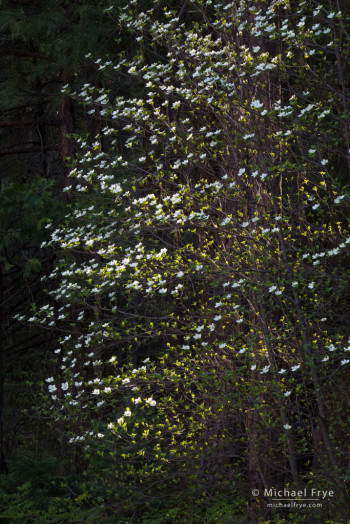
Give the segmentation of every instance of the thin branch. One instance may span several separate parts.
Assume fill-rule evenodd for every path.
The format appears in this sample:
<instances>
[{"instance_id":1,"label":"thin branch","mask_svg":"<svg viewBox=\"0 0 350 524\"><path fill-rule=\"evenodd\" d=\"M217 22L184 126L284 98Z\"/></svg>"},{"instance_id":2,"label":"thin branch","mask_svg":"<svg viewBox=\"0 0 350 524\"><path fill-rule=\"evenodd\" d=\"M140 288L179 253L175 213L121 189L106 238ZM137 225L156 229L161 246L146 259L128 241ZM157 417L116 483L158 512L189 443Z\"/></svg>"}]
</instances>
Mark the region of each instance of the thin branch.
<instances>
[{"instance_id":1,"label":"thin branch","mask_svg":"<svg viewBox=\"0 0 350 524\"><path fill-rule=\"evenodd\" d=\"M38 125L36 124L42 125L57 126L61 123L60 122L59 120L48 121L48 120L20 120L16 121L0 121L0 127L12 127L32 125Z\"/></svg>"},{"instance_id":2,"label":"thin branch","mask_svg":"<svg viewBox=\"0 0 350 524\"><path fill-rule=\"evenodd\" d=\"M40 152L47 151L60 151L60 148L57 146L52 146L49 145L41 147L39 146L37 147L27 148L21 149L23 148L0 150L0 156L16 154L23 154Z\"/></svg>"}]
</instances>

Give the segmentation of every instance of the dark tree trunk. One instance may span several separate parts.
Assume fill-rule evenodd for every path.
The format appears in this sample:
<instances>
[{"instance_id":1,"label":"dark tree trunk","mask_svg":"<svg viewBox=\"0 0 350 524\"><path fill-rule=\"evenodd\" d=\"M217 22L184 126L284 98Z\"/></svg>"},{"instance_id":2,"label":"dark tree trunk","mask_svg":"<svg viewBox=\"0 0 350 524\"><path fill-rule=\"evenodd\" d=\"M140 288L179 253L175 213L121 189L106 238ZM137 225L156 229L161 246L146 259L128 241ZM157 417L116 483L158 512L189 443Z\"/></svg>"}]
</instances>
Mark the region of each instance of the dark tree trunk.
<instances>
[{"instance_id":1,"label":"dark tree trunk","mask_svg":"<svg viewBox=\"0 0 350 524\"><path fill-rule=\"evenodd\" d=\"M7 474L8 470L3 451L3 401L4 403L3 394L3 309L2 305L3 299L3 272L0 264L0 474Z\"/></svg>"}]
</instances>

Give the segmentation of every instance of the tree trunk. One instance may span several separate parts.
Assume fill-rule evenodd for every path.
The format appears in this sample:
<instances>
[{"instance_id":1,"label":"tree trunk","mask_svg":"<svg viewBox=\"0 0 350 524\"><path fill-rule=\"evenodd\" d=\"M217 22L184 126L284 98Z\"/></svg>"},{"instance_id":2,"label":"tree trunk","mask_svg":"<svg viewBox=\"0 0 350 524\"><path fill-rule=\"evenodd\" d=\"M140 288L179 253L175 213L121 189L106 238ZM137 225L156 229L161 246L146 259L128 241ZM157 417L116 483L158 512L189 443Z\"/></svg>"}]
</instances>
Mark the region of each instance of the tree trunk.
<instances>
[{"instance_id":1,"label":"tree trunk","mask_svg":"<svg viewBox=\"0 0 350 524\"><path fill-rule=\"evenodd\" d=\"M3 449L3 404L4 400L3 395L3 309L2 304L3 300L3 269L0 264L0 474L7 474L8 470L7 465L5 461Z\"/></svg>"}]
</instances>

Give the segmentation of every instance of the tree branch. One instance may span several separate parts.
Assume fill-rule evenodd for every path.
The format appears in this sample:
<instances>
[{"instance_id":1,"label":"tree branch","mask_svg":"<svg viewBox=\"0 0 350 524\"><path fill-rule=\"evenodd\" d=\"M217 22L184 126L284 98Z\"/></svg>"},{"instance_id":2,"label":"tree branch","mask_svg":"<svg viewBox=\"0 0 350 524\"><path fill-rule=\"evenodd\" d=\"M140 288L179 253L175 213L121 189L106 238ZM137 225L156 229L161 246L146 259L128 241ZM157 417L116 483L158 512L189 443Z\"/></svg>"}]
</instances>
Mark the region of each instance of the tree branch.
<instances>
[{"instance_id":1,"label":"tree branch","mask_svg":"<svg viewBox=\"0 0 350 524\"><path fill-rule=\"evenodd\" d=\"M23 154L40 152L47 151L60 151L60 148L57 146L53 146L47 145L49 146L42 146L44 147L39 146L30 148L19 149L10 149L0 150L0 156L16 154Z\"/></svg>"}]
</instances>

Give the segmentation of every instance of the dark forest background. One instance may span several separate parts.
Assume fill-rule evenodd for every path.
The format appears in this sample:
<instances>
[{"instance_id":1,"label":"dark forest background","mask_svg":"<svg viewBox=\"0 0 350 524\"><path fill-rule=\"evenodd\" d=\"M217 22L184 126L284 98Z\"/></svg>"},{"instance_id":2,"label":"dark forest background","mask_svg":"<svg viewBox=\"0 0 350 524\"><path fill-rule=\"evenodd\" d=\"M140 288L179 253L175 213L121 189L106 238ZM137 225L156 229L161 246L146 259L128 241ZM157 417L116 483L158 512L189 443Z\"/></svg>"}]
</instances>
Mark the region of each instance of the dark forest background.
<instances>
[{"instance_id":1,"label":"dark forest background","mask_svg":"<svg viewBox=\"0 0 350 524\"><path fill-rule=\"evenodd\" d=\"M146 61L151 62L155 53L165 60L167 49L141 49L136 37L110 16L111 1L103 0L1 0L0 5L0 426L0 516L3 522L92 522L206 522L210 523L279 522L348 522L349 489L348 466L335 472L329 467L336 484L338 503L313 517L295 513L267 512L261 506L247 512L247 505L255 504L248 493L260 471L242 463L230 446L222 447L223 472L231 466L241 473L234 501L228 485L216 484L216 470L207 471L202 493L209 493L207 500L187 491L183 499L179 484L177 496L163 486L158 499L146 492L143 509L139 492L137 504L124 509L119 497L100 485L98 455L90 459L80 456L78 448L70 449L59 421L54 425L42 395L46 378L56 372L51 359L61 333L58 328L44 329L32 323L19 321L18 317L30 315L31 308L38 308L48 300L48 276L56 262L56 249L40 247L50 237L46 225L58 226L75 206L75 192L63 190L70 185L69 173L79 150L78 138L84 137L90 145L94 136L101 135L105 120L97 103L92 114L74 95L87 83L108 91L111 98L122 96L142 96L144 86L119 71L98 68L89 55L117 64L122 59L130 60L141 51ZM334 140L331 161L337 187L347 189L349 182L348 150L349 116L347 109L350 82L348 38L345 29L350 30L350 3L344 0L331 7L343 12L341 69L327 70L327 96L331 93L335 99ZM343 376L330 385L335 395L330 404L334 420L328 415L332 433L336 433L335 450L349 447L349 381ZM321 431L311 435L297 434L297 466L301 476L318 471L317 460L324 458ZM160 19L165 7L172 8L180 20L189 24L200 21L193 2L153 2L139 0L140 10L153 8ZM349 293L345 286L338 289L336 326L324 326L332 332L348 326ZM298 407L301 420L309 417L316 425L315 402L309 400L310 383L304 383L303 403ZM132 359L139 363L148 352L146 346ZM242 425L237 430L236 443L247 437ZM333 223L346 220L346 210L342 209L341 217L332 215ZM266 439L258 451L262 457L270 444ZM349 461L348 452L339 452L339 461ZM275 455L274 471L285 466ZM289 89L289 79L285 77L281 83ZM321 473L317 484L322 488L324 477ZM69 85L70 94L61 91L64 85ZM348 259L344 260L344 275L348 270ZM110 147L102 138L101 149ZM311 147L306 137L303 148ZM299 5L292 1L291 12ZM118 14L118 0L113 7ZM265 8L265 2L255 2Z\"/></svg>"}]
</instances>

